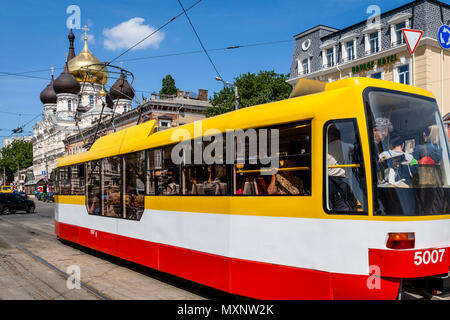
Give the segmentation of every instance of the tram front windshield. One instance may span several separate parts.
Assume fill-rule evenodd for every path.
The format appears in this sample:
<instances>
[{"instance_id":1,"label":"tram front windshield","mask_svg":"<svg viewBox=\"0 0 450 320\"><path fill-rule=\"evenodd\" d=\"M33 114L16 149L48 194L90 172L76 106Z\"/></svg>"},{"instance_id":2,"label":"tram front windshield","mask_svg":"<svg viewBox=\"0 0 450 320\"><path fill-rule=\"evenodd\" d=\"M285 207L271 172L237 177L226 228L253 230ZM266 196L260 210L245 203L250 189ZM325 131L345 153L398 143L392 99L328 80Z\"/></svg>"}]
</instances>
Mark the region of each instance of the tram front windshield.
<instances>
[{"instance_id":1,"label":"tram front windshield","mask_svg":"<svg viewBox=\"0 0 450 320\"><path fill-rule=\"evenodd\" d=\"M374 215L437 215L450 214L450 172L448 142L444 131L441 117L435 100L425 97L378 89L368 89L365 95L366 99L366 110L369 127L369 136L371 144L373 180L374 186Z\"/></svg>"}]
</instances>

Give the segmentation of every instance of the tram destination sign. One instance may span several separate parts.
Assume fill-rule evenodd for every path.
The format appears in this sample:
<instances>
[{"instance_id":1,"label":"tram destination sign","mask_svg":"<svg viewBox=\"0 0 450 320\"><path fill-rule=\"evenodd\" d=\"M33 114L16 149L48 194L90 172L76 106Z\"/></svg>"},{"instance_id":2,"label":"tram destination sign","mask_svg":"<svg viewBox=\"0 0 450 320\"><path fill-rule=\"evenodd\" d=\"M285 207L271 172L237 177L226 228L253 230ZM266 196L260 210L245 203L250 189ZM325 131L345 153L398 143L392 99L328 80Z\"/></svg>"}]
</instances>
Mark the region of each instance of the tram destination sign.
<instances>
[{"instance_id":1,"label":"tram destination sign","mask_svg":"<svg viewBox=\"0 0 450 320\"><path fill-rule=\"evenodd\" d=\"M376 63L377 67L380 67L398 61L397 54L396 54L384 57L371 61L352 67L352 73L358 73L371 70L374 69Z\"/></svg>"}]
</instances>

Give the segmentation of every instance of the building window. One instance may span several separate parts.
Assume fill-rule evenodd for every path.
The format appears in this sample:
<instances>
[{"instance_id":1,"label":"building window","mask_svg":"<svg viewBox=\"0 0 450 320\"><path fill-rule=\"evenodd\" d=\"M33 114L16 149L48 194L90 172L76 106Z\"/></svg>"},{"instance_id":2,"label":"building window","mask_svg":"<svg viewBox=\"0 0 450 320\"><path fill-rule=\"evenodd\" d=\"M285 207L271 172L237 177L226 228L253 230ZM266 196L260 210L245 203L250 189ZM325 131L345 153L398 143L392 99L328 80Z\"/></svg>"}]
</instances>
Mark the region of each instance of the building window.
<instances>
[{"instance_id":1,"label":"building window","mask_svg":"<svg viewBox=\"0 0 450 320\"><path fill-rule=\"evenodd\" d=\"M169 128L170 126L170 121L161 120L160 123L160 127L165 128Z\"/></svg>"},{"instance_id":2,"label":"building window","mask_svg":"<svg viewBox=\"0 0 450 320\"><path fill-rule=\"evenodd\" d=\"M369 35L369 39L370 53L371 54L379 52L379 36L378 31Z\"/></svg>"},{"instance_id":3,"label":"building window","mask_svg":"<svg viewBox=\"0 0 450 320\"><path fill-rule=\"evenodd\" d=\"M372 74L369 76L369 77L373 79L377 79L382 80L382 72L377 72Z\"/></svg>"},{"instance_id":4,"label":"building window","mask_svg":"<svg viewBox=\"0 0 450 320\"><path fill-rule=\"evenodd\" d=\"M326 66L329 67L335 66L334 65L334 48L328 48L326 52L327 62Z\"/></svg>"},{"instance_id":5,"label":"building window","mask_svg":"<svg viewBox=\"0 0 450 320\"><path fill-rule=\"evenodd\" d=\"M89 105L90 107L94 107L95 102L94 99L94 95L89 95Z\"/></svg>"},{"instance_id":6,"label":"building window","mask_svg":"<svg viewBox=\"0 0 450 320\"><path fill-rule=\"evenodd\" d=\"M308 74L309 72L309 58L302 60L302 70L303 74Z\"/></svg>"},{"instance_id":7,"label":"building window","mask_svg":"<svg viewBox=\"0 0 450 320\"><path fill-rule=\"evenodd\" d=\"M349 62L355 59L355 50L354 41L350 41L346 43L347 58Z\"/></svg>"},{"instance_id":8,"label":"building window","mask_svg":"<svg viewBox=\"0 0 450 320\"><path fill-rule=\"evenodd\" d=\"M68 111L71 111L72 109L72 100L68 100L67 104L68 102Z\"/></svg>"},{"instance_id":9,"label":"building window","mask_svg":"<svg viewBox=\"0 0 450 320\"><path fill-rule=\"evenodd\" d=\"M406 28L406 22L404 22L396 25L395 29L395 33L396 39L394 40L394 44L398 45L405 44L405 39L403 34L402 29Z\"/></svg>"},{"instance_id":10,"label":"building window","mask_svg":"<svg viewBox=\"0 0 450 320\"><path fill-rule=\"evenodd\" d=\"M409 85L410 83L410 74L409 65L405 65L397 68L398 76L398 82L404 84Z\"/></svg>"}]
</instances>

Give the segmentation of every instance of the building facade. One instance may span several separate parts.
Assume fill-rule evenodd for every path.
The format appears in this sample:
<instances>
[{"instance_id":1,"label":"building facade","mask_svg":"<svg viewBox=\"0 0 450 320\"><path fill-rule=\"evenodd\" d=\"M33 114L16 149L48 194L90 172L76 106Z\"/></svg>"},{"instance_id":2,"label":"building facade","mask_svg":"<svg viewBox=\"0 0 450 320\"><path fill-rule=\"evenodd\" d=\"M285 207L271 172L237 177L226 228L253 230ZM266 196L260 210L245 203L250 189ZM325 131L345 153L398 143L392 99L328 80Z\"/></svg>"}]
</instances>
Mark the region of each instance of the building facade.
<instances>
[{"instance_id":1,"label":"building facade","mask_svg":"<svg viewBox=\"0 0 450 320\"><path fill-rule=\"evenodd\" d=\"M369 77L402 83L417 86L431 91L435 96L440 107L442 116L450 113L450 51L441 49L437 38L439 28L444 24L449 24L450 18L450 6L443 2L432 0L417 0L388 12L382 13L380 17L361 22L343 29L337 29L321 25L308 30L294 36L296 40L288 83L295 87L299 79L304 78L330 82L349 77ZM414 57L410 54L402 32L403 28L420 30L424 32L423 36L416 50Z\"/></svg>"}]
</instances>

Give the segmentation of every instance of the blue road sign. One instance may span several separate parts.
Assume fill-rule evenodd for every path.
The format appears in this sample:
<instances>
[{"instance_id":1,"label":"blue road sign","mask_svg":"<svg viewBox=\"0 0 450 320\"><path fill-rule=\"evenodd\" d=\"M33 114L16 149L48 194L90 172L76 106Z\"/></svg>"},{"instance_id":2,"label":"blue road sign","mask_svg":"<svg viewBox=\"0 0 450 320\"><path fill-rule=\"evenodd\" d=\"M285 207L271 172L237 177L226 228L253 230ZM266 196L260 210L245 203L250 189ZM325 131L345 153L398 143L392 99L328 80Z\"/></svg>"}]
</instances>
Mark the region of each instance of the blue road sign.
<instances>
[{"instance_id":1,"label":"blue road sign","mask_svg":"<svg viewBox=\"0 0 450 320\"><path fill-rule=\"evenodd\" d=\"M446 49L450 49L450 27L447 25L442 25L439 30L438 35L438 40L442 48Z\"/></svg>"}]
</instances>

